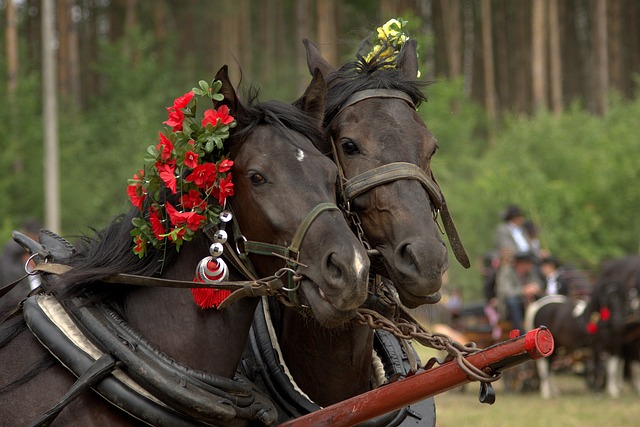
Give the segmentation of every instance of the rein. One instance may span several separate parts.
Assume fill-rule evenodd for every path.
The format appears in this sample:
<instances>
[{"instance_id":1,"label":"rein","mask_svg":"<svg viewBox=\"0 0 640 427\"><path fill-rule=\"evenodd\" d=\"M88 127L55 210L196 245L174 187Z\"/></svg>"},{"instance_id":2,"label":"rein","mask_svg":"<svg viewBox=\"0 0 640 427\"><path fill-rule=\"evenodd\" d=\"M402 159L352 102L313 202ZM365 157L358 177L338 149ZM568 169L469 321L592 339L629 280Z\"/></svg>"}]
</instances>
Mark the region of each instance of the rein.
<instances>
[{"instance_id":1,"label":"rein","mask_svg":"<svg viewBox=\"0 0 640 427\"><path fill-rule=\"evenodd\" d=\"M396 162L380 166L358 175L348 180L338 159L336 142L331 138L332 151L338 170L340 191L348 216L355 216L349 209L350 202L358 196L375 187L399 180L406 179L418 180L428 193L432 204L432 212L435 222L439 213L440 214L444 228L454 254L459 263L466 268L470 268L470 262L448 209L447 203L441 190L432 173L428 175L416 165L406 162ZM379 98L391 98L404 100L415 111L415 105L410 97L405 93L397 90L383 89L369 89L354 93L345 103L334 117L334 119L347 108L366 99ZM363 236L359 236L361 241Z\"/></svg>"}]
</instances>

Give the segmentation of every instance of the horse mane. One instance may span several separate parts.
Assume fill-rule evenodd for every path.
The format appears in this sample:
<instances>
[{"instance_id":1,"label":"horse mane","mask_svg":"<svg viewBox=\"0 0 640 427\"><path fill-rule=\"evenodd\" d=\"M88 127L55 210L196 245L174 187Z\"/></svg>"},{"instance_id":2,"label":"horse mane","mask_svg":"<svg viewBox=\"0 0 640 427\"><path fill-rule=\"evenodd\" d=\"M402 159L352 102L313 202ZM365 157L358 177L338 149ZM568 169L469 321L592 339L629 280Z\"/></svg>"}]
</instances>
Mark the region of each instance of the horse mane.
<instances>
[{"instance_id":1,"label":"horse mane","mask_svg":"<svg viewBox=\"0 0 640 427\"><path fill-rule=\"evenodd\" d=\"M284 102L271 100L259 103L257 101L257 92L253 91L249 97L249 105L244 106L243 113L236 116L237 125L232 134L231 145L242 144L255 129L258 125L265 125L273 127L280 132L286 133L292 131L302 134L305 138L309 139L316 148L321 149L324 143L325 138L319 123L317 124L303 111L293 105Z\"/></svg>"},{"instance_id":2,"label":"horse mane","mask_svg":"<svg viewBox=\"0 0 640 427\"><path fill-rule=\"evenodd\" d=\"M100 231L94 230L95 236L84 235L76 244L77 251L67 259L57 261L73 267L71 271L60 276L55 281L55 287L62 298L83 293L90 285L97 294L103 293L94 284L111 275L121 273L146 276L156 276L162 273L163 269L174 261L178 254L175 245L165 244L160 250L149 245L146 256L140 258L133 253L134 244L130 232L133 228L131 220L140 214L136 207L132 207L127 213L118 216L110 222L106 228ZM241 108L242 113L236 116L237 126L231 129L229 143L232 152L245 142L256 127L260 125L271 126L283 133L294 131L311 140L315 147L319 147L325 137L319 125L305 113L292 105L277 101L257 102L257 94L255 90L249 97L248 103ZM173 203L177 201L177 195L173 194L165 186L163 190L168 201ZM103 292L107 289L113 293L113 285L100 285ZM143 210L148 208L146 199ZM203 238L202 233L195 237Z\"/></svg>"},{"instance_id":3,"label":"horse mane","mask_svg":"<svg viewBox=\"0 0 640 427\"><path fill-rule=\"evenodd\" d=\"M364 55L371 51L372 46L370 40L366 39L361 43L356 56L356 60L348 62L338 69L327 76L328 93L327 94L324 123L326 127L335 117L347 100L356 92L369 89L389 89L401 91L408 94L417 108L424 101L428 100L422 90L430 83L406 79L398 68L398 59L403 53L397 54L393 59L382 58L377 54L368 61Z\"/></svg>"}]
</instances>

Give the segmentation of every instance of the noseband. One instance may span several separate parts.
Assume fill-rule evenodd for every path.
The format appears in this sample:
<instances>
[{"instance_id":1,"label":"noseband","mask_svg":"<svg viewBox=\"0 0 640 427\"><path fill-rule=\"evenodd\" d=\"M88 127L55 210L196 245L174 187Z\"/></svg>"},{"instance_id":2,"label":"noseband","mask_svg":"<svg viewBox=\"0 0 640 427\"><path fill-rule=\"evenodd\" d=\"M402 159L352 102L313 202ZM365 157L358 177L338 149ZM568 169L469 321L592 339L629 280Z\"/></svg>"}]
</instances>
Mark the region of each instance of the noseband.
<instances>
[{"instance_id":1,"label":"noseband","mask_svg":"<svg viewBox=\"0 0 640 427\"><path fill-rule=\"evenodd\" d=\"M299 260L300 250L303 240L312 224L319 216L323 212L331 210L340 210L334 203L325 202L319 204L310 211L305 218L299 225L288 247L275 244L247 240L240 232L234 220L234 232L236 243L236 252L239 258L232 260L236 265L240 264L245 275L251 278L257 277L257 274L248 257L249 254L253 254L267 256L275 256L286 260L286 266L283 270L287 272L288 279L290 283L288 287L283 287L282 290L287 291L287 298L289 303L295 306L300 306L297 293L300 277L297 273L298 266L303 265ZM229 251L232 255L234 251ZM297 283L291 284L292 281Z\"/></svg>"},{"instance_id":2,"label":"noseband","mask_svg":"<svg viewBox=\"0 0 640 427\"><path fill-rule=\"evenodd\" d=\"M417 165L406 162L396 162L380 166L360 174L350 179L346 179L343 169L338 160L336 144L332 137L332 144L333 155L338 168L339 178L339 183L343 201L348 210L349 203L358 196L375 187L403 179L417 180L427 192L431 201L433 220L437 221L438 212L440 213L443 225L455 256L459 263L466 268L470 268L470 263L450 214L443 194L432 173L428 175ZM391 98L400 99L408 103L411 108L415 110L415 105L410 97L405 93L397 90L383 89L368 89L353 94L345 103L334 117L338 117L345 109L363 100L375 98Z\"/></svg>"}]
</instances>

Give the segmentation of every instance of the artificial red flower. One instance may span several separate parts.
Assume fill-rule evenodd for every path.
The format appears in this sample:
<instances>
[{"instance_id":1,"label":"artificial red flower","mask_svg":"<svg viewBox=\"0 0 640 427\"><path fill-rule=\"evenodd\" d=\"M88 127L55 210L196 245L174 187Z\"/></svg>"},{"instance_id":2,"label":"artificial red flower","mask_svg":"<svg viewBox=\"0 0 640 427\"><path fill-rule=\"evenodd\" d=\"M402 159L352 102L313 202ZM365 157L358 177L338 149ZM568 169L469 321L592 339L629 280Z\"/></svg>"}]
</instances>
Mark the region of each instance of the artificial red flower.
<instances>
[{"instance_id":1,"label":"artificial red flower","mask_svg":"<svg viewBox=\"0 0 640 427\"><path fill-rule=\"evenodd\" d=\"M173 107L168 107L167 110L169 111L167 120L162 123L167 125L172 127L174 132L183 130L184 115L182 111Z\"/></svg>"},{"instance_id":2,"label":"artificial red flower","mask_svg":"<svg viewBox=\"0 0 640 427\"><path fill-rule=\"evenodd\" d=\"M159 175L164 182L167 187L175 194L177 185L175 173L175 164L171 163L166 163L164 164L156 165Z\"/></svg>"},{"instance_id":3,"label":"artificial red flower","mask_svg":"<svg viewBox=\"0 0 640 427\"><path fill-rule=\"evenodd\" d=\"M187 194L183 194L180 199L182 207L190 209L197 208L202 209L206 209L207 205L200 196L200 192L196 190L190 190Z\"/></svg>"},{"instance_id":4,"label":"artificial red flower","mask_svg":"<svg viewBox=\"0 0 640 427\"><path fill-rule=\"evenodd\" d=\"M136 235L134 238L134 242L135 246L133 250L135 254L140 254L144 255L146 251L146 242L142 239L140 235Z\"/></svg>"},{"instance_id":5,"label":"artificial red flower","mask_svg":"<svg viewBox=\"0 0 640 427\"><path fill-rule=\"evenodd\" d=\"M229 110L226 105L222 105L218 110L210 109L205 111L201 124L206 127L207 124L210 123L214 126L218 125L218 118L222 124L228 124L233 122L234 118L228 114Z\"/></svg>"},{"instance_id":6,"label":"artificial red flower","mask_svg":"<svg viewBox=\"0 0 640 427\"><path fill-rule=\"evenodd\" d=\"M164 235L166 231L160 219L156 208L152 207L149 210L149 218L152 230L154 234L158 240L162 240Z\"/></svg>"},{"instance_id":7,"label":"artificial red flower","mask_svg":"<svg viewBox=\"0 0 640 427\"><path fill-rule=\"evenodd\" d=\"M195 183L199 188L205 188L209 185L211 185L215 182L217 174L216 173L216 167L214 163L205 163L196 166L193 170L191 174L186 177L186 181Z\"/></svg>"},{"instance_id":8,"label":"artificial red flower","mask_svg":"<svg viewBox=\"0 0 640 427\"><path fill-rule=\"evenodd\" d=\"M161 132L159 132L159 143L156 148L160 151L161 158L164 162L170 159L174 149L172 142Z\"/></svg>"},{"instance_id":9,"label":"artificial red flower","mask_svg":"<svg viewBox=\"0 0 640 427\"><path fill-rule=\"evenodd\" d=\"M192 168L192 169L197 167L198 163L198 158L199 158L198 154L192 151L188 151L185 153L185 157L184 164L188 167Z\"/></svg>"},{"instance_id":10,"label":"artificial red flower","mask_svg":"<svg viewBox=\"0 0 640 427\"><path fill-rule=\"evenodd\" d=\"M592 335L596 334L596 333L598 329L597 324L593 322L589 322L586 326L586 330L588 334Z\"/></svg>"},{"instance_id":11,"label":"artificial red flower","mask_svg":"<svg viewBox=\"0 0 640 427\"><path fill-rule=\"evenodd\" d=\"M213 192L214 196L217 196L219 204L223 207L226 197L234 195L234 185L232 181L232 174L228 173L225 178L221 179L217 189L216 187Z\"/></svg>"},{"instance_id":12,"label":"artificial red flower","mask_svg":"<svg viewBox=\"0 0 640 427\"><path fill-rule=\"evenodd\" d=\"M171 223L177 227L181 225L186 224L189 229L196 232L199 228L202 221L206 219L203 215L201 215L194 211L184 212L180 212L175 209L168 201L165 205L167 213L168 213Z\"/></svg>"},{"instance_id":13,"label":"artificial red flower","mask_svg":"<svg viewBox=\"0 0 640 427\"><path fill-rule=\"evenodd\" d=\"M194 94L193 92L189 91L182 96L175 99L174 101L173 108L177 110L184 108L188 105L192 98L193 98Z\"/></svg>"},{"instance_id":14,"label":"artificial red flower","mask_svg":"<svg viewBox=\"0 0 640 427\"><path fill-rule=\"evenodd\" d=\"M610 318L611 314L610 309L607 308L609 307L602 307L600 310L600 316L603 322L604 321L608 321Z\"/></svg>"},{"instance_id":15,"label":"artificial red flower","mask_svg":"<svg viewBox=\"0 0 640 427\"><path fill-rule=\"evenodd\" d=\"M232 160L228 159L222 159L218 164L217 166L218 172L223 173L229 171L234 163Z\"/></svg>"},{"instance_id":16,"label":"artificial red flower","mask_svg":"<svg viewBox=\"0 0 640 427\"><path fill-rule=\"evenodd\" d=\"M142 210L143 204L146 197L146 192L145 194L141 182L136 182L138 183L127 185L127 193L133 205L137 207L141 212ZM144 176L144 171L140 170L138 173L133 175L133 179L137 181L141 181Z\"/></svg>"},{"instance_id":17,"label":"artificial red flower","mask_svg":"<svg viewBox=\"0 0 640 427\"><path fill-rule=\"evenodd\" d=\"M183 227L177 227L173 229L172 229L168 236L170 241L176 242L181 241L186 231Z\"/></svg>"}]
</instances>

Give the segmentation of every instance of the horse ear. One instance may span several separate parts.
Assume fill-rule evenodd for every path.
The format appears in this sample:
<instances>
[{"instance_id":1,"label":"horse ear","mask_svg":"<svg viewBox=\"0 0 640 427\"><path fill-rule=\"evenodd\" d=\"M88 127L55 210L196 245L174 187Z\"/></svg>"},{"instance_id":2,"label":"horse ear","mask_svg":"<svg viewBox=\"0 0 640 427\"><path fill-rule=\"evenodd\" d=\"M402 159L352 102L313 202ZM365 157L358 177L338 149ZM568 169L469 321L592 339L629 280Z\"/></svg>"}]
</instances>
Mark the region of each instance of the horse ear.
<instances>
[{"instance_id":1,"label":"horse ear","mask_svg":"<svg viewBox=\"0 0 640 427\"><path fill-rule=\"evenodd\" d=\"M326 61L322 56L317 46L306 38L304 38L303 43L305 47L307 56L307 64L310 72L313 76L316 69L320 70L324 77L328 76L332 72L336 69Z\"/></svg>"},{"instance_id":2,"label":"horse ear","mask_svg":"<svg viewBox=\"0 0 640 427\"><path fill-rule=\"evenodd\" d=\"M233 87L228 75L228 65L223 65L221 69L216 74L214 79L221 81L222 85L219 93L223 95L224 99L220 101L214 101L214 108L217 108L221 105L227 105L230 111L236 114L243 107Z\"/></svg>"},{"instance_id":3,"label":"horse ear","mask_svg":"<svg viewBox=\"0 0 640 427\"><path fill-rule=\"evenodd\" d=\"M317 120L319 125L321 125L324 119L324 113L327 90L327 87L322 72L316 68L313 73L313 78L301 98L295 101L293 105L297 107L309 115Z\"/></svg>"},{"instance_id":4,"label":"horse ear","mask_svg":"<svg viewBox=\"0 0 640 427\"><path fill-rule=\"evenodd\" d=\"M417 43L415 39L410 39L405 44L400 54L397 59L397 67L401 75L404 79L412 81L417 79L418 71Z\"/></svg>"}]
</instances>

